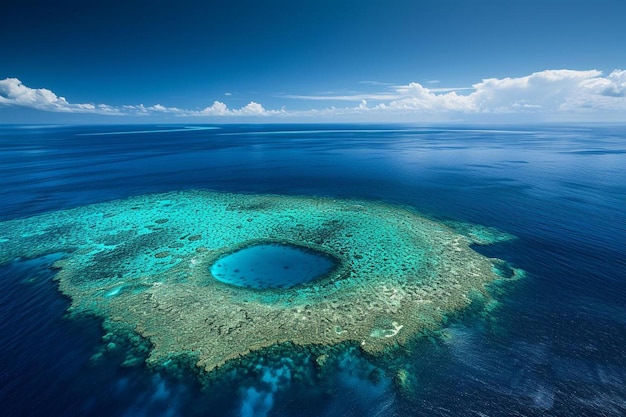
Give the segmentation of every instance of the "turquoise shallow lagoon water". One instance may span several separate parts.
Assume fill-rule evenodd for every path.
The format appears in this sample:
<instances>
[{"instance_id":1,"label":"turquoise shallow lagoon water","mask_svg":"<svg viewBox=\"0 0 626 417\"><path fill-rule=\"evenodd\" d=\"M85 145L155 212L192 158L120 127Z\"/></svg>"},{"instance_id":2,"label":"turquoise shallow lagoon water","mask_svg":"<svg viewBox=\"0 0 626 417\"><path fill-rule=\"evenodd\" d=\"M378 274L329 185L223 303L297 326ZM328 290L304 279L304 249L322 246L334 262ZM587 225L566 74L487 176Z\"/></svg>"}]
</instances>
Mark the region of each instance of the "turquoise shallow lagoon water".
<instances>
[{"instance_id":1,"label":"turquoise shallow lagoon water","mask_svg":"<svg viewBox=\"0 0 626 417\"><path fill-rule=\"evenodd\" d=\"M134 342L106 338L104 351L100 323L92 316L79 321L67 319L69 300L58 291L52 266L57 254L29 260L17 259L0 267L0 410L1 416L226 416L287 417L436 416L553 416L620 417L626 415L626 211L626 128L618 126L538 126L505 128L367 126L230 126L207 130L182 129L176 126L0 127L0 220L5 221L133 196L187 189L206 189L236 193L299 195L364 199L404 204L435 217L495 227L517 236L517 240L477 249L487 256L504 259L529 272L490 315L455 320L442 334L434 334L407 348L404 355L377 361L350 348L325 357L267 355L257 357L240 373L204 389L193 375L178 368L147 369L142 361L128 361L127 354ZM323 377L302 378L327 363ZM397 381L406 381L408 390L400 391ZM133 131L154 133L118 134Z\"/></svg>"},{"instance_id":2,"label":"turquoise shallow lagoon water","mask_svg":"<svg viewBox=\"0 0 626 417\"><path fill-rule=\"evenodd\" d=\"M330 257L307 248L275 243L273 244L257 244L242 249L218 259L211 267L211 274L220 281L233 285L258 289L271 288L287 288L306 283L321 277L329 272L336 266L336 262Z\"/></svg>"}]
</instances>

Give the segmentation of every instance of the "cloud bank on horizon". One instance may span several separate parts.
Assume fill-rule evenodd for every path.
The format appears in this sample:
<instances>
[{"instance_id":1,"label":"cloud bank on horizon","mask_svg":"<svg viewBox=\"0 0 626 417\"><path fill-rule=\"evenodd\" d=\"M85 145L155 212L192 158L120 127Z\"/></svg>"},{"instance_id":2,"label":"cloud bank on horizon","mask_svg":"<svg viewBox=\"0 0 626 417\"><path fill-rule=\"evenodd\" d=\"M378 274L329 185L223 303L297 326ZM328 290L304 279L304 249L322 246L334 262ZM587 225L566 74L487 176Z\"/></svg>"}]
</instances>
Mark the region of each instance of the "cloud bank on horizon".
<instances>
[{"instance_id":1,"label":"cloud bank on horizon","mask_svg":"<svg viewBox=\"0 0 626 417\"><path fill-rule=\"evenodd\" d=\"M218 101L203 109L184 109L157 104L146 106L142 104L115 106L105 104L73 103L45 88L32 88L25 85L17 78L0 79L0 107L16 106L52 112L126 116L159 116L168 115L197 118L234 118L242 116L268 118L277 121L311 117L320 117L326 120L364 120L383 121L387 120L422 121L437 118L443 120L447 118L471 120L483 116L497 117L502 116L575 117L578 121L614 120L626 114L626 70L615 70L606 75L597 70L584 71L562 69L536 72L526 76L514 78L493 78L485 79L469 88L429 88L419 83L413 82L405 85L391 86L379 83L384 90L377 93L345 95L282 95L283 100L292 100L326 102L325 106L303 110L288 110L285 106L278 110L267 109L253 100L241 108L229 108L224 102ZM354 102L347 106L328 106L332 102Z\"/></svg>"}]
</instances>

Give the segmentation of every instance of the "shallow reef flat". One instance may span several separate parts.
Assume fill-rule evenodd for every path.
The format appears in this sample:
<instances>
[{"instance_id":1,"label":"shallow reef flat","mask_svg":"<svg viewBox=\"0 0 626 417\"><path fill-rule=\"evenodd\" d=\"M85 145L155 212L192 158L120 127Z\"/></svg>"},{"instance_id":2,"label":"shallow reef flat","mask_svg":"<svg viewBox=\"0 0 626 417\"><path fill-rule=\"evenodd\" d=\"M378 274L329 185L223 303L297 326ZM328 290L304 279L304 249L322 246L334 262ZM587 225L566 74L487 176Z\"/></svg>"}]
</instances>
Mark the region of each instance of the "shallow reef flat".
<instances>
[{"instance_id":1,"label":"shallow reef flat","mask_svg":"<svg viewBox=\"0 0 626 417\"><path fill-rule=\"evenodd\" d=\"M485 306L491 302L488 283L516 276L520 271L503 274L503 262L482 256L470 248L471 244L487 244L505 239L503 235L477 227L453 228L421 216L408 208L367 201L268 195L229 194L204 191L186 191L139 196L0 223L0 264L18 258L33 258L53 253L65 254L56 264L59 289L71 299L70 313L100 316L107 331L139 335L150 343L148 363L159 365L182 356L208 372L252 352L282 344L301 346L328 346L351 343L374 355L412 340L423 331L437 329L445 319L473 303ZM337 261L334 267L318 279L288 288L261 288L230 285L211 276L211 267L223 257L245 248L264 243L290 245L318 252Z\"/></svg>"}]
</instances>

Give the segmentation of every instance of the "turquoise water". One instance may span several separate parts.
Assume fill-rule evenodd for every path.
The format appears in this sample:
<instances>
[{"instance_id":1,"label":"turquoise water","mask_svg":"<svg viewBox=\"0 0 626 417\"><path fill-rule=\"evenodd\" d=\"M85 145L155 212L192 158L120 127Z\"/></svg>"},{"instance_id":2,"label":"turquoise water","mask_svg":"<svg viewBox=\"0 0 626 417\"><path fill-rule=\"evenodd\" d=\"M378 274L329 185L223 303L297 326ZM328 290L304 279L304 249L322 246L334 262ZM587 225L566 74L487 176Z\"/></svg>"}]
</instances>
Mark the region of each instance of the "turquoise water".
<instances>
[{"instance_id":1,"label":"turquoise water","mask_svg":"<svg viewBox=\"0 0 626 417\"><path fill-rule=\"evenodd\" d=\"M211 267L211 272L214 277L225 283L237 286L259 289L272 288L289 288L312 281L325 275L335 267L336 263L331 257L313 250L293 245L271 243L269 244L258 244L240 250L218 259Z\"/></svg>"}]
</instances>

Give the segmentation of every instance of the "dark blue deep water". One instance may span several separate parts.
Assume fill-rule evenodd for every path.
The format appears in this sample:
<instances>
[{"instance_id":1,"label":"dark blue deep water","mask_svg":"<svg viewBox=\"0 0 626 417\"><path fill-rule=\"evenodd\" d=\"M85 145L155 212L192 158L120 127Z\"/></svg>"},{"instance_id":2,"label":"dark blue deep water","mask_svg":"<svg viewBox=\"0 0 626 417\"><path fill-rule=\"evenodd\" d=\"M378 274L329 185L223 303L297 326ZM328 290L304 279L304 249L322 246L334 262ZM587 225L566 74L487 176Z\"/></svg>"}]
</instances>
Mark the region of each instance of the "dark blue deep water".
<instances>
[{"instance_id":1,"label":"dark blue deep water","mask_svg":"<svg viewBox=\"0 0 626 417\"><path fill-rule=\"evenodd\" d=\"M476 249L487 255L504 259L528 272L527 278L512 283L499 294L500 306L489 318L478 312L448 322L445 334L423 338L394 356L370 359L348 348L338 354L335 369L310 384L293 378L287 367L277 367L257 357L258 367L207 386L200 384L194 372L176 373L147 368L141 363L123 364L125 358L113 353L99 357L103 329L94 317L70 318L65 315L69 302L57 289L51 264L63 254L52 254L41 259L19 260L0 266L0 415L9 416L453 416L626 416L626 127L597 126L585 127L568 126L493 128L372 126L259 126L221 126L215 129L183 129L179 126L0 127L0 221L141 194L184 189L207 189L232 192L308 195L371 199L410 205L432 217L495 226L520 238L513 241ZM393 374L400 364L412 377L409 390L398 390Z\"/></svg>"}]
</instances>

